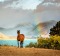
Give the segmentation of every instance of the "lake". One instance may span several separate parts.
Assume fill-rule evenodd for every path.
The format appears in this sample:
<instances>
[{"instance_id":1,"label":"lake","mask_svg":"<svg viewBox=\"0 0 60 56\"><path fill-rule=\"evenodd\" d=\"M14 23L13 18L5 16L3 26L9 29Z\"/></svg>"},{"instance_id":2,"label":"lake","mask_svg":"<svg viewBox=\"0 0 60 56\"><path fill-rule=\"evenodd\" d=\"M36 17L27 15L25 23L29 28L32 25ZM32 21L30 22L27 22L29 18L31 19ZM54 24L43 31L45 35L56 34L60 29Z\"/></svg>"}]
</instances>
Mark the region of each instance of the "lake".
<instances>
[{"instance_id":1,"label":"lake","mask_svg":"<svg viewBox=\"0 0 60 56\"><path fill-rule=\"evenodd\" d=\"M7 45L12 46L10 45L15 46L19 46L17 44L17 40L0 40L0 45ZM24 45L22 46L25 46L29 44L31 42L35 43L36 41L37 43L37 39L25 39L24 41Z\"/></svg>"}]
</instances>

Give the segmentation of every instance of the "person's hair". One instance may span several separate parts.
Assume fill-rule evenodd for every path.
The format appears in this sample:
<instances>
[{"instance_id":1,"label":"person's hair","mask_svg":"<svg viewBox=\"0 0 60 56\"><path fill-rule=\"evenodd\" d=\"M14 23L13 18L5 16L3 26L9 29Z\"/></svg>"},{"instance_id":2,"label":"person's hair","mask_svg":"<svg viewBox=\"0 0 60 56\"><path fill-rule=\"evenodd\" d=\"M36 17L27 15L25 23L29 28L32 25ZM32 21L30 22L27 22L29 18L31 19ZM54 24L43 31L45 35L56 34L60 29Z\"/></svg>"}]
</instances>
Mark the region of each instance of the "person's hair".
<instances>
[{"instance_id":1,"label":"person's hair","mask_svg":"<svg viewBox=\"0 0 60 56\"><path fill-rule=\"evenodd\" d=\"M17 30L17 33L20 33L20 30Z\"/></svg>"}]
</instances>

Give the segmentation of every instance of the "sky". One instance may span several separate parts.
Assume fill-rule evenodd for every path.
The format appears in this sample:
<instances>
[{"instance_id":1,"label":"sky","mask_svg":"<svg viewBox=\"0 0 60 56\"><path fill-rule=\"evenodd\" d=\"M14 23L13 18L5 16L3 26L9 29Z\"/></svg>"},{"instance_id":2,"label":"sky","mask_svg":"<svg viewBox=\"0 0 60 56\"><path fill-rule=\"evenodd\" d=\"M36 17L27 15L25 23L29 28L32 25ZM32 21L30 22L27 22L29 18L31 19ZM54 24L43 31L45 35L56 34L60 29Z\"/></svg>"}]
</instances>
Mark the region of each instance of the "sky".
<instances>
[{"instance_id":1,"label":"sky","mask_svg":"<svg viewBox=\"0 0 60 56\"><path fill-rule=\"evenodd\" d=\"M21 33L25 33L23 34L28 35L26 33L31 30L34 26L42 22L44 22L52 20L59 21L60 19L60 0L0 0L0 28L3 28L7 30L0 30L0 32L1 32L8 35L12 35L12 36L16 35L16 30L21 29ZM20 25L20 27L21 27L22 24L24 26L21 28L17 28L15 27L19 25ZM29 29L28 31L26 30Z\"/></svg>"}]
</instances>

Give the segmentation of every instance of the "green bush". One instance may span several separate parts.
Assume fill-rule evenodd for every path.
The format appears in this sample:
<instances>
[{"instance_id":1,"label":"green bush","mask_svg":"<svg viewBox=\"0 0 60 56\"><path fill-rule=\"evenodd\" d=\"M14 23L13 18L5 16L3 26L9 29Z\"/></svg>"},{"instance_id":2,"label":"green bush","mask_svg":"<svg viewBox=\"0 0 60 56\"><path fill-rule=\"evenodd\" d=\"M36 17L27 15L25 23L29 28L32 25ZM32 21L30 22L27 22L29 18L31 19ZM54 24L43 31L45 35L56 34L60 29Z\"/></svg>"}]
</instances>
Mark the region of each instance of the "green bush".
<instances>
[{"instance_id":1,"label":"green bush","mask_svg":"<svg viewBox=\"0 0 60 56\"><path fill-rule=\"evenodd\" d=\"M37 43L34 43L32 42L27 45L24 47L33 47L37 48Z\"/></svg>"},{"instance_id":2,"label":"green bush","mask_svg":"<svg viewBox=\"0 0 60 56\"><path fill-rule=\"evenodd\" d=\"M38 43L38 45L39 48L43 48L56 49L60 49L60 36L54 35L56 36L50 36L50 38L41 38L43 37L37 39L39 40L37 41Z\"/></svg>"},{"instance_id":3,"label":"green bush","mask_svg":"<svg viewBox=\"0 0 60 56\"><path fill-rule=\"evenodd\" d=\"M50 36L50 38L41 38L43 37L38 38L36 43L31 42L30 44L25 47L33 47L38 48L42 48L55 49L59 49L60 51L60 36L54 35L56 36Z\"/></svg>"}]
</instances>

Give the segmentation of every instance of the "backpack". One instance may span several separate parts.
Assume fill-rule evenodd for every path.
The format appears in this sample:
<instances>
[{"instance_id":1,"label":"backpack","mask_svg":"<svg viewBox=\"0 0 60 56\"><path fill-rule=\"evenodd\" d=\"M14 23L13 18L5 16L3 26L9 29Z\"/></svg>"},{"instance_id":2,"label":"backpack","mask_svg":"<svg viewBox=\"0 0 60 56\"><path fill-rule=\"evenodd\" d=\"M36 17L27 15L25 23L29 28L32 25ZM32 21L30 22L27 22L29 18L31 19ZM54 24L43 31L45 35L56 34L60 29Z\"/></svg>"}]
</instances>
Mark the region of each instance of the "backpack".
<instances>
[{"instance_id":1,"label":"backpack","mask_svg":"<svg viewBox=\"0 0 60 56\"><path fill-rule=\"evenodd\" d=\"M25 36L23 35L25 34L21 34L17 36L17 40L20 41L24 41Z\"/></svg>"}]
</instances>

